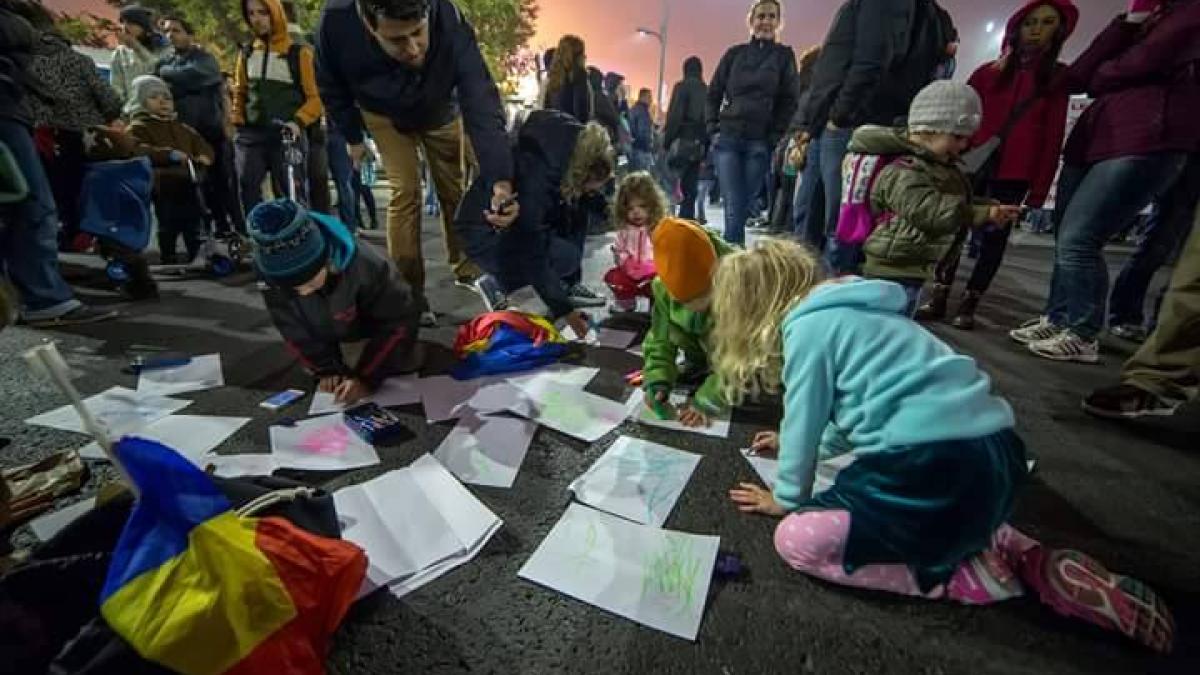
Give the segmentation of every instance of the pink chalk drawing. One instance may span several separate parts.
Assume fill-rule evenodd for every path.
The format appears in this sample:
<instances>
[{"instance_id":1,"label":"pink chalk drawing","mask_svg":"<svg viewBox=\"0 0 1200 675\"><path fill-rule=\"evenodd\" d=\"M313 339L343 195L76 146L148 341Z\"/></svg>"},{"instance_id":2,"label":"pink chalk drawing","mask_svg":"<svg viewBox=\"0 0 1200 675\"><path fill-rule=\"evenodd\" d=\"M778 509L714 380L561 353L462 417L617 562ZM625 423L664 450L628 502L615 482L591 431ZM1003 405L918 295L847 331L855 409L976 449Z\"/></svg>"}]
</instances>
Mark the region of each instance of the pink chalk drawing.
<instances>
[{"instance_id":1,"label":"pink chalk drawing","mask_svg":"<svg viewBox=\"0 0 1200 675\"><path fill-rule=\"evenodd\" d=\"M350 430L343 425L340 424L316 430L308 434L300 441L299 446L301 450L318 455L335 456L343 454L346 450L350 441Z\"/></svg>"}]
</instances>

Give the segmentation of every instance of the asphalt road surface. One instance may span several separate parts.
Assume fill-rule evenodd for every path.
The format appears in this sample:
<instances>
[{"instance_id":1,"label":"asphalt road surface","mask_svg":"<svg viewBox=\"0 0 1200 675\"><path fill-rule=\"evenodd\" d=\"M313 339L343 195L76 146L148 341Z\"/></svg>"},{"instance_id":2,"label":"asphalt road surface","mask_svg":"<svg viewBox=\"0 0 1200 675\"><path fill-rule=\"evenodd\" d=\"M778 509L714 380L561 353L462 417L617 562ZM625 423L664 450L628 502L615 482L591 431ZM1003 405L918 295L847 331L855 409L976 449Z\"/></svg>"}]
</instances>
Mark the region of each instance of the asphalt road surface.
<instances>
[{"instance_id":1,"label":"asphalt road surface","mask_svg":"<svg viewBox=\"0 0 1200 675\"><path fill-rule=\"evenodd\" d=\"M967 334L942 325L932 330L980 360L1017 412L1019 428L1040 464L1018 504L1014 525L1049 543L1086 550L1110 566L1153 583L1174 608L1179 626L1176 654L1161 658L1100 630L1056 617L1028 598L979 609L836 587L792 572L772 549L773 520L737 514L724 494L734 483L754 476L738 453L755 431L777 422L780 411L769 403L738 411L728 441L627 425L620 431L703 454L703 459L668 522L668 529L721 536L721 548L738 554L750 572L743 580L712 585L698 639L692 643L649 629L518 578L516 573L562 513L568 501L565 486L603 452L616 434L590 446L546 429L539 430L513 489L470 488L506 522L478 559L400 601L383 592L358 603L338 633L328 664L332 673L661 673L733 675L767 673L1200 673L1200 417L1194 407L1175 420L1157 425L1122 425L1090 419L1079 410L1080 396L1093 387L1113 382L1130 344L1109 343L1102 366L1063 365L1037 360L1009 341L1003 331L1038 312L1047 285L1050 251L1044 242L1016 244L981 312L980 330ZM252 415L255 419L220 449L225 453L267 452L267 426L284 413L269 413L256 405L275 391L312 385L280 343L248 273L224 281L198 280L163 285L160 302L128 305L119 321L49 333L13 328L0 335L0 435L15 440L0 458L6 467L84 443L74 434L24 425L21 420L65 403L48 385L29 374L17 354L46 338L54 338L77 372L77 384L86 396L114 385L134 386L133 377L120 372L131 349L147 346L200 354L221 352L227 387L194 395L186 414ZM445 327L423 333L433 344L426 373L445 372L455 325L483 310L472 293L453 287L434 221L426 219L431 301ZM416 437L399 447L380 449L383 465L338 475L288 472L284 474L333 489L401 467L436 447L453 425L427 425L417 409L404 414ZM625 352L596 349L587 360L603 370L588 390L624 400L623 373L638 366L638 358ZM95 304L121 304L100 279L94 259L70 256L67 274ZM585 270L596 288L609 259L603 239L592 238ZM108 472L98 464L88 485L63 505L92 493Z\"/></svg>"}]
</instances>

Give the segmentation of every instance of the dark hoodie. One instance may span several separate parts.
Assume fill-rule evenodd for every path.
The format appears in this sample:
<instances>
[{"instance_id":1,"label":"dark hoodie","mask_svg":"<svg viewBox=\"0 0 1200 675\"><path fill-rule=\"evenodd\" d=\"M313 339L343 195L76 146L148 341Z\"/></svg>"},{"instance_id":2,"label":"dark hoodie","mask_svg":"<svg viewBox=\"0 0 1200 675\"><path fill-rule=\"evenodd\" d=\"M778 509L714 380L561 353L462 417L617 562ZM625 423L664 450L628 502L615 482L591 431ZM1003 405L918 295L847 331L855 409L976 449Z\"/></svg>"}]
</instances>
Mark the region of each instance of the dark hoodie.
<instances>
[{"instance_id":1,"label":"dark hoodie","mask_svg":"<svg viewBox=\"0 0 1200 675\"><path fill-rule=\"evenodd\" d=\"M471 23L447 0L432 0L429 18L430 42L425 63L419 71L404 68L386 54L367 30L353 0L331 0L325 4L316 38L319 87L330 116L350 143L362 143L365 126L358 108L389 117L400 132L432 131L455 120L461 104L465 127L480 164L482 178L488 183L512 179L512 159L506 131L506 119L497 88L483 60Z\"/></svg>"},{"instance_id":2,"label":"dark hoodie","mask_svg":"<svg viewBox=\"0 0 1200 675\"><path fill-rule=\"evenodd\" d=\"M706 143L705 109L708 89L703 79L703 65L698 57L692 56L685 60L683 67L684 79L676 84L673 89L664 132L664 146L670 148L676 139L686 139Z\"/></svg>"},{"instance_id":3,"label":"dark hoodie","mask_svg":"<svg viewBox=\"0 0 1200 675\"><path fill-rule=\"evenodd\" d=\"M1013 125L1000 151L1000 159L993 179L1024 182L1030 185L1026 205L1039 209L1044 204L1059 165L1059 158L1064 139L1069 96L1064 88L1048 88L1040 91L1038 81L1042 60L1042 54L1010 54L1008 58L1017 59L1017 65L1011 77L1005 78L997 62L984 64L973 73L968 82L980 95L984 107L981 127L972 140L972 145L981 145L1000 132L1016 108L1036 95L1036 100ZM1003 44L1007 50L1011 37L1019 33L1021 23L1032 10L1044 4L1058 9L1063 21L1064 41L1074 30L1080 13L1070 0L1031 0L1009 19ZM1054 76L1064 67L1060 63L1049 75Z\"/></svg>"},{"instance_id":4,"label":"dark hoodie","mask_svg":"<svg viewBox=\"0 0 1200 675\"><path fill-rule=\"evenodd\" d=\"M597 69L588 67L589 78L594 98L593 116L595 121L603 125L609 133L610 137L614 144L619 140L620 119L613 101L605 92L603 84L603 73Z\"/></svg>"},{"instance_id":5,"label":"dark hoodie","mask_svg":"<svg viewBox=\"0 0 1200 675\"><path fill-rule=\"evenodd\" d=\"M418 335L419 306L393 263L368 244L358 242L342 223L322 214L310 212L309 216L318 224L326 238L332 270L324 289L308 296L300 296L291 289L270 288L264 292L265 302L273 321L289 348L315 377L340 375L358 377L374 389L391 373L388 366L407 361ZM340 343L356 340L368 340L356 367L351 368L343 362Z\"/></svg>"}]
</instances>

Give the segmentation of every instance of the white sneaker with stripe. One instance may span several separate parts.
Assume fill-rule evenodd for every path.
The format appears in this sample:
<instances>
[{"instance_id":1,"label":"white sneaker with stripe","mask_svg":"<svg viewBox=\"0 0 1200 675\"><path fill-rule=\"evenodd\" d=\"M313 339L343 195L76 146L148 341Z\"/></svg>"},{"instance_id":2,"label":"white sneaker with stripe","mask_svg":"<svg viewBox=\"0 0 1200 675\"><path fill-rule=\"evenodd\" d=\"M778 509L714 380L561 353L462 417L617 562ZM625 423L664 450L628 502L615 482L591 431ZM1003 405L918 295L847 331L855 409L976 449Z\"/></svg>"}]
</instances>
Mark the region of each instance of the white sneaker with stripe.
<instances>
[{"instance_id":1,"label":"white sneaker with stripe","mask_svg":"<svg viewBox=\"0 0 1200 675\"><path fill-rule=\"evenodd\" d=\"M1018 328L1009 332L1010 339L1022 344L1028 344L1052 338L1063 332L1063 329L1051 323L1048 317L1042 316L1025 322Z\"/></svg>"},{"instance_id":2,"label":"white sneaker with stripe","mask_svg":"<svg viewBox=\"0 0 1200 675\"><path fill-rule=\"evenodd\" d=\"M1100 362L1099 351L1099 343L1095 340L1089 341L1082 338L1070 331L1066 330L1051 338L1035 342L1031 342L1027 346L1032 353L1043 358L1058 361L1094 364Z\"/></svg>"}]
</instances>

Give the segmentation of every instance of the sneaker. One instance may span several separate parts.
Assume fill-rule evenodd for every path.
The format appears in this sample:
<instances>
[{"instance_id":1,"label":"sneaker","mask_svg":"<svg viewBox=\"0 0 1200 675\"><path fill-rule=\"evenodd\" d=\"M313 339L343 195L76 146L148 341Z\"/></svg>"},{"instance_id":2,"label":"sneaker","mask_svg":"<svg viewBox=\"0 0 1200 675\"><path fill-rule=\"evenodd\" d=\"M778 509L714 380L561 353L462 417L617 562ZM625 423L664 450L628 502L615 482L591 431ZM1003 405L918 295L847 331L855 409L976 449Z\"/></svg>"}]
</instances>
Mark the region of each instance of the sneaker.
<instances>
[{"instance_id":1,"label":"sneaker","mask_svg":"<svg viewBox=\"0 0 1200 675\"><path fill-rule=\"evenodd\" d=\"M1015 341L1022 344L1028 344L1053 338L1064 331L1050 322L1048 317L1043 316L1023 323L1019 328L1009 332L1009 336Z\"/></svg>"},{"instance_id":2,"label":"sneaker","mask_svg":"<svg viewBox=\"0 0 1200 675\"><path fill-rule=\"evenodd\" d=\"M1111 572L1089 556L1074 550L1051 550L1039 545L1022 556L1019 573L1023 581L1034 589L1042 603L1061 615L1078 619L1106 629L1118 632L1158 652L1169 653L1173 647L1175 627L1174 619L1166 603L1146 584L1133 578Z\"/></svg>"},{"instance_id":3,"label":"sneaker","mask_svg":"<svg viewBox=\"0 0 1200 675\"><path fill-rule=\"evenodd\" d=\"M492 275L484 274L476 278L470 287L481 297L485 306L489 312L505 311L508 307L507 297L498 281Z\"/></svg>"},{"instance_id":4,"label":"sneaker","mask_svg":"<svg viewBox=\"0 0 1200 675\"><path fill-rule=\"evenodd\" d=\"M609 306L610 311L616 313L631 313L636 311L637 305L637 298L630 298L628 299L614 299Z\"/></svg>"},{"instance_id":5,"label":"sneaker","mask_svg":"<svg viewBox=\"0 0 1200 675\"><path fill-rule=\"evenodd\" d=\"M606 305L606 300L594 291L581 283L577 283L568 289L568 293L571 302L576 308L585 307L602 307Z\"/></svg>"},{"instance_id":6,"label":"sneaker","mask_svg":"<svg viewBox=\"0 0 1200 675\"><path fill-rule=\"evenodd\" d=\"M1112 419L1137 419L1147 417L1169 417L1175 415L1182 406L1182 402L1165 399L1153 393L1129 384L1122 384L1094 391L1083 400L1082 405L1085 412L1100 417Z\"/></svg>"},{"instance_id":7,"label":"sneaker","mask_svg":"<svg viewBox=\"0 0 1200 675\"><path fill-rule=\"evenodd\" d=\"M1029 343L1026 347L1034 354L1047 359L1058 361L1094 364L1099 362L1099 343L1095 340L1086 340L1068 330L1048 339Z\"/></svg>"},{"instance_id":8,"label":"sneaker","mask_svg":"<svg viewBox=\"0 0 1200 675\"><path fill-rule=\"evenodd\" d=\"M27 326L34 328L52 328L96 323L116 318L120 314L115 310L104 310L90 307L85 304L80 306L60 316L48 319L29 320L24 322Z\"/></svg>"},{"instance_id":9,"label":"sneaker","mask_svg":"<svg viewBox=\"0 0 1200 675\"><path fill-rule=\"evenodd\" d=\"M423 311L420 317L420 326L426 328L434 328L438 327L438 319L436 314L431 311Z\"/></svg>"},{"instance_id":10,"label":"sneaker","mask_svg":"<svg viewBox=\"0 0 1200 675\"><path fill-rule=\"evenodd\" d=\"M1138 343L1143 343L1147 338L1147 332L1145 328L1139 325L1131 324L1123 324L1111 327L1109 330L1110 335L1121 339Z\"/></svg>"}]
</instances>

